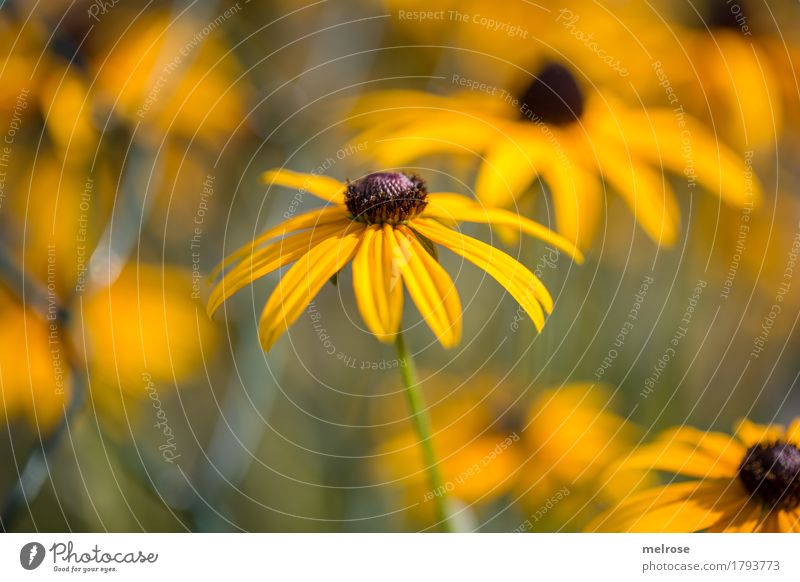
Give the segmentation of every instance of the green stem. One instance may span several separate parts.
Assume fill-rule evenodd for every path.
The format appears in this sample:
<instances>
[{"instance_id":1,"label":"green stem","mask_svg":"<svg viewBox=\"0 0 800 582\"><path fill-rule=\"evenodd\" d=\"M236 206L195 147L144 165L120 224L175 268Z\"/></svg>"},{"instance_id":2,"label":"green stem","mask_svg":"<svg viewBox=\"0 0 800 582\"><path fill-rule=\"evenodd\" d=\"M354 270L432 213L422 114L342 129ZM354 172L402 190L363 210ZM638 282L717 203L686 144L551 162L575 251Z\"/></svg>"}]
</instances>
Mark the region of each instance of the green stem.
<instances>
[{"instance_id":1,"label":"green stem","mask_svg":"<svg viewBox=\"0 0 800 582\"><path fill-rule=\"evenodd\" d=\"M448 516L446 492L439 469L431 435L431 424L417 377L414 361L406 346L402 331L396 335L395 347L401 364L400 369L406 391L407 400L412 416L412 420L419 439L428 476L429 485L432 492L439 526L446 532L452 531Z\"/></svg>"}]
</instances>

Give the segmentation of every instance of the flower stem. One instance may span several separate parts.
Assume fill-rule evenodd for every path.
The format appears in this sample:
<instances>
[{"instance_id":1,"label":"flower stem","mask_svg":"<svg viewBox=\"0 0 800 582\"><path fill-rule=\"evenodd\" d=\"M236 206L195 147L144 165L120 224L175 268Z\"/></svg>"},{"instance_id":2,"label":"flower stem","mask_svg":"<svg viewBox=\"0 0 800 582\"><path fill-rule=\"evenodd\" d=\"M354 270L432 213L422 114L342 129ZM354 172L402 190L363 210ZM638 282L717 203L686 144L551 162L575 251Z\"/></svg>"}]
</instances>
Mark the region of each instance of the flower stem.
<instances>
[{"instance_id":1,"label":"flower stem","mask_svg":"<svg viewBox=\"0 0 800 582\"><path fill-rule=\"evenodd\" d=\"M402 332L398 332L395 342L396 349L400 363L400 369L404 384L408 403L412 416L413 424L419 438L428 477L429 485L432 492L439 526L446 532L451 532L452 530L448 517L446 491L440 474L431 436L431 425L417 377L414 361L406 346Z\"/></svg>"}]
</instances>

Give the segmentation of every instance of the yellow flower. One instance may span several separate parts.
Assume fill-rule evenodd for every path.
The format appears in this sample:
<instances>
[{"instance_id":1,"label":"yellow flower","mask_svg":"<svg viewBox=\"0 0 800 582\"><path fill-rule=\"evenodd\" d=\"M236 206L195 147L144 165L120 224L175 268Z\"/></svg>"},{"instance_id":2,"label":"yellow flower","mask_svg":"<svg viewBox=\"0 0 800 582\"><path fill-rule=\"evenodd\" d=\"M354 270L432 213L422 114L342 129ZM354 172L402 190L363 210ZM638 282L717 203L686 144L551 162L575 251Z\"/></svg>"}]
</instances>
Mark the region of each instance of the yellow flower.
<instances>
[{"instance_id":1,"label":"yellow flower","mask_svg":"<svg viewBox=\"0 0 800 582\"><path fill-rule=\"evenodd\" d=\"M0 289L0 314L4 322L0 337L0 421L23 417L45 434L63 418L64 407L73 389L74 370L86 370L93 404L109 423L111 429L121 429L133 414L128 405L147 399L149 382L158 387L169 386L180 388L202 373L208 359L216 352L218 336L215 327L192 300L192 272L167 265L131 264L124 268L119 277L108 287L96 289L77 299L66 313L55 304L44 305L45 314L24 307Z\"/></svg>"},{"instance_id":2,"label":"yellow flower","mask_svg":"<svg viewBox=\"0 0 800 582\"><path fill-rule=\"evenodd\" d=\"M264 350L269 350L278 338L298 317L324 284L352 260L354 288L358 307L367 327L380 341L392 342L400 329L404 286L443 347L456 346L461 336L461 301L450 277L434 257L436 242L482 269L498 281L520 303L539 330L544 324L545 312L550 313L554 302L541 281L533 273L508 255L480 241L464 235L443 224L464 221L507 226L539 238L581 261L581 254L571 244L543 226L506 210L486 209L467 197L452 193L428 193L423 179L401 173L377 172L346 184L325 176L301 174L281 169L265 172L264 182L304 190L330 203L325 208L295 216L267 231L225 260L216 271L236 265L220 279L209 298L208 311L212 315L226 299L255 280L294 261L263 308L258 333Z\"/></svg>"},{"instance_id":3,"label":"yellow flower","mask_svg":"<svg viewBox=\"0 0 800 582\"><path fill-rule=\"evenodd\" d=\"M4 62L0 92L0 114L4 115L8 128L5 145L25 142L31 126L38 117L42 119L58 156L65 162L84 163L94 152L98 136L91 119L92 104L88 97L88 82L80 68L57 54L53 47L57 42L50 35L58 35L36 19L23 16L11 17L7 11L0 14L0 61Z\"/></svg>"},{"instance_id":4,"label":"yellow flower","mask_svg":"<svg viewBox=\"0 0 800 582\"><path fill-rule=\"evenodd\" d=\"M0 316L4 324L0 327L0 421L6 421L20 417L25 418L30 426L42 434L47 434L63 416L64 407L71 391L68 355L54 320L50 321L18 303L4 290L0 287Z\"/></svg>"},{"instance_id":5,"label":"yellow flower","mask_svg":"<svg viewBox=\"0 0 800 582\"><path fill-rule=\"evenodd\" d=\"M733 144L743 148L773 150L788 121L797 128L797 89L794 80L797 45L793 35L781 35L779 22L783 19L790 21L798 16L796 8L789 5L775 6L768 19L755 3L744 1L739 3L711 2L703 9L680 7L673 2L657 2L653 9L660 13L673 13L667 22L653 22L649 39L645 41L647 51L663 61L664 72L681 103L689 111L710 123ZM663 89L652 83L649 88L653 95L664 94ZM638 52L639 59L650 61L643 52ZM651 75L642 79L645 83L656 78Z\"/></svg>"},{"instance_id":6,"label":"yellow flower","mask_svg":"<svg viewBox=\"0 0 800 582\"><path fill-rule=\"evenodd\" d=\"M531 68L555 57L590 77L590 82L632 104L679 106L712 125L732 145L750 148L773 148L786 120L797 126L796 88L792 61L797 62L797 44L792 35L781 34L777 23L798 17L793 5L776 5L767 13L744 0L738 3L718 2L682 5L673 1L600 3L580 0L555 0L496 2L489 0L431 0L424 2L405 0L382 0L393 17L391 23L420 43L446 36L448 45L442 48L450 62L454 61L460 74L494 85L502 81L506 68ZM438 12L439 17L417 20L407 14Z\"/></svg>"},{"instance_id":7,"label":"yellow flower","mask_svg":"<svg viewBox=\"0 0 800 582\"><path fill-rule=\"evenodd\" d=\"M142 399L147 397L145 378L158 386L171 385L178 388L189 383L191 378L202 375L208 361L216 352L218 336L214 325L202 313L192 298L192 272L172 266L140 263L128 265L111 286L90 292L73 311L80 320L80 329L73 330L78 344L85 345L88 353L88 368L91 378L93 400L108 414L121 416L124 411L121 404L126 398Z\"/></svg>"},{"instance_id":8,"label":"yellow flower","mask_svg":"<svg viewBox=\"0 0 800 582\"><path fill-rule=\"evenodd\" d=\"M354 123L367 127L354 140L371 142L366 154L383 166L403 165L422 156L443 153L482 156L476 183L476 195L485 205L496 207L510 206L541 177L551 190L558 232L582 248L587 248L596 232L605 205L602 179L625 200L643 229L656 242L667 245L677 241L680 217L673 189L662 175L661 168L684 177L686 191L701 186L720 195L729 205L744 205L744 163L691 116L668 109L632 109L604 94L583 87L568 68L553 62L541 69L528 86L514 94L467 91L444 97L415 91L380 91L364 97L355 109ZM756 201L760 193L757 183L753 188Z\"/></svg>"},{"instance_id":9,"label":"yellow flower","mask_svg":"<svg viewBox=\"0 0 800 582\"><path fill-rule=\"evenodd\" d=\"M0 109L4 114L12 110L17 103L20 95L32 90L38 85L41 75L36 63L42 51L42 29L33 24L29 26L21 26L16 19L11 18L8 11L3 11L0 15L0 58L4 64L3 75L3 81L0 85Z\"/></svg>"},{"instance_id":10,"label":"yellow flower","mask_svg":"<svg viewBox=\"0 0 800 582\"><path fill-rule=\"evenodd\" d=\"M508 381L485 375L479 376L465 385L463 379L437 376L428 383L434 446L440 458L439 466L447 496L474 507L504 498L515 503L530 522L523 530L579 530L597 511L621 500L633 490L648 482L641 470L621 471L609 479L604 475L606 468L636 442L638 430L608 408L609 394L606 388L577 383L542 391L525 406ZM429 520L430 502L434 493L426 482L422 460L416 447L419 438L408 428L389 437L375 449L374 464L378 480L404 493L402 503L409 508L410 516L422 522ZM381 426L403 421L400 404L391 399L377 424Z\"/></svg>"},{"instance_id":11,"label":"yellow flower","mask_svg":"<svg viewBox=\"0 0 800 582\"><path fill-rule=\"evenodd\" d=\"M49 285L61 301L66 301L85 285L91 254L102 233L101 229L109 213L113 201L110 194L113 185L110 169L103 161L98 161L93 170L75 165L62 163L51 148L41 148L35 157L26 159L21 156L8 176L7 187L20 195L9 197L2 207L8 219L8 246L21 269L44 285Z\"/></svg>"},{"instance_id":12,"label":"yellow flower","mask_svg":"<svg viewBox=\"0 0 800 582\"><path fill-rule=\"evenodd\" d=\"M99 45L91 51L95 54L90 63L97 79L94 94L98 102L132 124L143 123L146 129L154 129L160 134L177 135L187 139L198 139L207 145L218 145L220 140L225 140L236 130L244 116L244 101L248 92L240 78L241 72L238 62L221 39L221 31L187 17L177 18L163 11L140 14L112 11L103 21Z\"/></svg>"},{"instance_id":13,"label":"yellow flower","mask_svg":"<svg viewBox=\"0 0 800 582\"><path fill-rule=\"evenodd\" d=\"M539 519L544 525L570 531L579 530L600 510L618 502L634 491L651 483L643 471L636 468L621 470L612 475L607 474L607 467L637 443L641 430L614 412L610 406L611 396L606 387L589 384L574 383L544 391L530 405L526 421L523 441L527 449L528 462L522 467L515 490L526 510L533 516L543 512ZM552 496L560 490L569 491L557 504L552 502Z\"/></svg>"},{"instance_id":14,"label":"yellow flower","mask_svg":"<svg viewBox=\"0 0 800 582\"><path fill-rule=\"evenodd\" d=\"M439 458L439 466L447 495L469 504L485 502L509 493L513 487L515 473L524 460L523 447L518 445L521 430L520 411L507 396L511 390L498 390L496 378L486 376L475 378L470 387L457 377L438 374L427 380L426 399L432 402L428 411L431 418L433 443ZM389 435L384 435L384 441L375 449L374 470L379 480L404 493L404 506L413 507L431 500L432 492L426 478L422 459L418 449L419 438L407 422L405 407L396 398L387 398L378 414L377 426L400 424L401 429ZM502 452L493 455L490 463L483 458L499 446Z\"/></svg>"},{"instance_id":15,"label":"yellow flower","mask_svg":"<svg viewBox=\"0 0 800 582\"><path fill-rule=\"evenodd\" d=\"M734 437L717 432L705 432L689 427L677 427L663 433L654 443L640 447L621 462L621 466L665 472L689 479L648 490L631 496L613 509L594 520L587 529L594 531L662 532L800 532L800 418L796 418L787 429L778 425L758 425L746 420L739 421Z\"/></svg>"}]
</instances>

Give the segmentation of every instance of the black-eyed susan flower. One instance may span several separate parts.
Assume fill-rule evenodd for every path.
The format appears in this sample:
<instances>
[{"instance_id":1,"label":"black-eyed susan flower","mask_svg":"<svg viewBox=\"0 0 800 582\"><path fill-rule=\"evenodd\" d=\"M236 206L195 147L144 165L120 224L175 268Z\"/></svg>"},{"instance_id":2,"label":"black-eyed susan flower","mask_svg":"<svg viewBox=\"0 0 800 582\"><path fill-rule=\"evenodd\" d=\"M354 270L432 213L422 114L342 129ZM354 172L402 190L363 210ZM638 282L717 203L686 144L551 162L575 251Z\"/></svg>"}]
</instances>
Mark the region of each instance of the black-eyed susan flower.
<instances>
[{"instance_id":1,"label":"black-eyed susan flower","mask_svg":"<svg viewBox=\"0 0 800 582\"><path fill-rule=\"evenodd\" d=\"M610 409L610 392L604 387L574 383L537 392L532 400L520 395L515 381L484 373L465 383L463 379L444 375L431 375L427 391L432 423L432 437L439 455L443 486L449 497L479 515L485 508L494 513L498 503L515 506L524 531L580 530L599 511L622 500L633 491L649 483L644 471L636 469L620 472L611 477L604 476L607 466L631 448L641 431ZM375 478L388 489L401 494L400 505L407 507L411 521L427 521L435 493L426 485L422 464L415 448L416 438L411 430L401 429L386 437L373 453ZM403 421L401 409L393 398L387 400L375 424L382 427Z\"/></svg>"},{"instance_id":2,"label":"black-eyed susan flower","mask_svg":"<svg viewBox=\"0 0 800 582\"><path fill-rule=\"evenodd\" d=\"M643 470L633 467L609 475L605 469L639 440L642 431L639 426L624 419L615 409L612 393L608 386L585 383L572 383L542 391L529 406L525 420L524 438L528 459L518 476L514 491L527 513L542 522L534 529L545 531L549 528L565 531L578 531L601 509L610 507L635 491L651 485L652 481ZM562 489L569 492L555 504L553 496Z\"/></svg>"},{"instance_id":3,"label":"black-eyed susan flower","mask_svg":"<svg viewBox=\"0 0 800 582\"><path fill-rule=\"evenodd\" d=\"M779 425L759 425L746 420L739 422L734 436L682 426L665 431L654 443L642 446L620 461L621 466L663 472L680 477L681 481L633 494L613 509L595 519L587 528L592 531L664 532L800 532L800 418L796 418L787 428Z\"/></svg>"},{"instance_id":4,"label":"black-eyed susan flower","mask_svg":"<svg viewBox=\"0 0 800 582\"><path fill-rule=\"evenodd\" d=\"M50 31L32 14L15 14L4 10L0 15L0 58L4 64L0 94L0 113L8 127L6 145L24 142L31 129L33 119L42 119L47 135L60 159L66 163L85 162L96 146L98 134L92 123L91 116L92 105L88 95L90 84L81 68L58 53L54 46L61 44L60 31Z\"/></svg>"},{"instance_id":5,"label":"black-eyed susan flower","mask_svg":"<svg viewBox=\"0 0 800 582\"><path fill-rule=\"evenodd\" d=\"M772 11L763 11L760 4L743 0L736 3L710 2L700 7L681 6L673 2L655 3L654 10L668 18L666 22L654 23L647 48L660 59L666 76L686 110L711 123L731 143L742 148L771 150L787 125L791 123L797 131L797 88L793 80L798 56L798 47L795 37L781 33L780 22L797 19L797 8L789 3L774 6ZM653 94L660 90L652 85Z\"/></svg>"},{"instance_id":6,"label":"black-eyed susan flower","mask_svg":"<svg viewBox=\"0 0 800 582\"><path fill-rule=\"evenodd\" d=\"M102 233L101 228L109 213L112 200L109 194L112 183L109 166L99 160L93 172L77 164L63 164L53 149L41 147L35 156L24 157L21 152L16 164L8 173L6 187L20 194L7 200L0 221L6 232L6 242L9 252L24 269L26 274L51 287L61 301L68 301L71 296L85 287L91 255Z\"/></svg>"},{"instance_id":7,"label":"black-eyed susan flower","mask_svg":"<svg viewBox=\"0 0 800 582\"><path fill-rule=\"evenodd\" d=\"M87 350L87 369L90 376L92 398L95 405L109 418L122 422L133 409L130 405L147 397L142 378L146 377L165 392L189 385L213 359L219 340L216 326L198 311L198 304L192 297L193 276L191 271L168 264L131 263L124 268L117 279L107 287L92 290L81 299L82 308L73 308L77 320L73 333L76 342Z\"/></svg>"},{"instance_id":8,"label":"black-eyed susan flower","mask_svg":"<svg viewBox=\"0 0 800 582\"><path fill-rule=\"evenodd\" d=\"M154 11L142 15L132 11L111 11L103 19L103 25L91 39L89 66L96 78L92 96L99 107L110 111L132 125L139 124L159 135L168 135L199 140L207 146L229 138L239 126L244 114L244 104L248 91L241 77L240 65L219 34L197 33L204 27L187 14L174 18L165 11Z\"/></svg>"},{"instance_id":9,"label":"black-eyed susan flower","mask_svg":"<svg viewBox=\"0 0 800 582\"><path fill-rule=\"evenodd\" d=\"M173 265L129 264L110 286L94 289L64 309L58 304L46 305L44 314L23 305L0 287L0 314L5 322L0 337L0 422L25 418L29 425L46 435L65 418L66 405L75 392L73 383L76 372L86 371L92 404L111 430L122 429L136 414L134 404L143 402L149 396L143 388L145 376L166 393L170 386L177 388L189 385L210 354L214 354L218 337L214 324L199 314L192 298L192 273Z\"/></svg>"},{"instance_id":10,"label":"black-eyed susan flower","mask_svg":"<svg viewBox=\"0 0 800 582\"><path fill-rule=\"evenodd\" d=\"M687 191L701 187L719 194L725 202L738 207L744 204L744 163L686 112L667 109L633 109L603 93L584 87L568 67L553 61L542 68L526 86L515 92L491 91L470 91L441 96L415 91L382 91L365 96L355 108L354 124L367 127L355 139L372 143L366 153L380 165L397 166L429 154L464 154L482 157L476 180L476 194L484 205L507 208L532 187L536 178L541 177L552 193L557 229L566 238L585 249L596 232L604 207L604 184L618 193L629 205L640 225L653 240L662 244L674 244L679 232L679 209L672 187L662 174L662 169L682 177ZM753 196L758 200L759 188L755 183Z\"/></svg>"},{"instance_id":11,"label":"black-eyed susan flower","mask_svg":"<svg viewBox=\"0 0 800 582\"><path fill-rule=\"evenodd\" d=\"M553 300L541 281L529 270L507 254L453 229L451 224L466 221L510 227L543 240L580 260L580 252L569 242L539 224L505 210L484 208L474 201L456 193L428 193L424 180L417 176L394 172L377 172L345 184L329 177L278 170L265 172L264 182L304 190L330 203L323 208L292 217L256 238L226 259L219 269L230 268L213 288L208 305L209 314L217 310L226 299L255 280L294 262L269 298L260 317L259 334L263 348L268 351L284 331L300 316L308 303L330 279L352 260L354 288L358 307L368 329L382 342L393 342L400 329L404 287L441 344L449 348L458 344L461 334L461 304L452 280L434 257L434 244L443 246L489 273L519 302L539 330L544 325L545 315L553 309Z\"/></svg>"},{"instance_id":12,"label":"black-eyed susan flower","mask_svg":"<svg viewBox=\"0 0 800 582\"><path fill-rule=\"evenodd\" d=\"M44 314L37 314L34 310L21 305L10 293L0 287L0 314L3 324L0 334L0 421L5 422L23 419L35 430L42 434L48 434L63 416L64 407L71 394L71 372L68 360L68 353L58 333L53 333L51 323Z\"/></svg>"},{"instance_id":13,"label":"black-eyed susan flower","mask_svg":"<svg viewBox=\"0 0 800 582\"><path fill-rule=\"evenodd\" d=\"M578 0L526 2L522 0L500 3L484 0L415 2L383 0L394 16L392 22L417 40L445 35L448 40L445 54L463 74L492 85L503 82L504 70L510 67L534 68L555 58L568 63L591 79L591 83L631 104L680 106L713 126L715 132L736 147L773 149L787 121L797 128L797 93L793 73L799 52L793 35L782 33L780 24L798 17L794 3L775 4L768 12L749 0L685 4L668 1L614 4ZM437 10L467 15L467 19L449 17L419 21L400 16L410 10ZM492 55L491 67L487 67L486 55Z\"/></svg>"}]
</instances>

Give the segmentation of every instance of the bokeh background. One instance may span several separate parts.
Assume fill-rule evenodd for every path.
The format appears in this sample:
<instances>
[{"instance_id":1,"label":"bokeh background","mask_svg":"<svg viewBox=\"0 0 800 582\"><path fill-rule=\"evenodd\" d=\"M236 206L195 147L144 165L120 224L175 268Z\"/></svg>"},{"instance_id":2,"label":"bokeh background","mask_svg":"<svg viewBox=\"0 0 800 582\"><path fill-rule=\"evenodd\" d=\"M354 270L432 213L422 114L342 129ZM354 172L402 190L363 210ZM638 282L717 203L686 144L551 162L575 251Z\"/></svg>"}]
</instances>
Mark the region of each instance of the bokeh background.
<instances>
[{"instance_id":1,"label":"bokeh background","mask_svg":"<svg viewBox=\"0 0 800 582\"><path fill-rule=\"evenodd\" d=\"M7 531L412 531L433 529L433 509L392 350L369 335L357 314L349 275L326 287L268 355L258 346L257 315L279 275L266 277L232 298L214 319L206 316L207 276L220 259L290 212L314 206L310 198L259 183L260 172L275 166L351 180L375 169L368 142L353 141L352 109L367 92L408 88L447 96L457 90L453 78L470 79L514 93L548 61L566 63L585 86L641 112L681 106L742 160L741 172L762 184L761 204L730 208L715 193L688 187L686 176L663 173L676 192L682 216L678 241L669 247L654 244L619 197L605 192L601 223L580 267L531 240L504 247L543 278L556 299L556 309L540 335L499 284L445 252L439 260L454 277L464 305L464 339L458 348L444 351L413 309L406 309L404 324L429 405L448 493L459 529L471 531L578 531L599 511L636 487L652 484L652 476L607 474L617 458L670 425L726 430L743 415L762 422L786 422L800 411L797 319L800 314L799 84L800 5L790 1L564 2L408 0L360 1L2 1L0 5L0 393L0 526ZM477 156L427 156L406 169L425 175L432 190L473 193ZM538 183L517 210L556 229L547 185ZM504 245L487 227L465 226L469 235Z\"/></svg>"}]
</instances>

